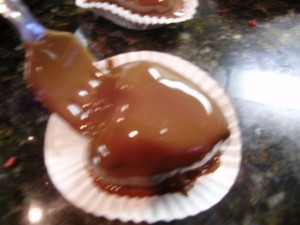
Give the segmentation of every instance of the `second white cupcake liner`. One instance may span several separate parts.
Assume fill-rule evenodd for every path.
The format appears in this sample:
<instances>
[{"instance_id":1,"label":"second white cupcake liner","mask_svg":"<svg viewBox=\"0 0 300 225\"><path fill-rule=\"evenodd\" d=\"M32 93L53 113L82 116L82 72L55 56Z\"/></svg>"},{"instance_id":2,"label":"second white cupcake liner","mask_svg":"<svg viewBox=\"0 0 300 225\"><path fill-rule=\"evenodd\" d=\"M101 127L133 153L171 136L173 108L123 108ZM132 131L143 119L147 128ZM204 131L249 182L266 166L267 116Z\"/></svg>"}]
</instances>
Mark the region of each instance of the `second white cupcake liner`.
<instances>
[{"instance_id":1,"label":"second white cupcake liner","mask_svg":"<svg viewBox=\"0 0 300 225\"><path fill-rule=\"evenodd\" d=\"M182 16L175 18L171 18L160 16L162 17L154 16L149 16L145 15L145 16L137 14L116 5L105 2L87 2L84 0L76 0L75 4L79 7L93 11L98 15L103 17L123 27L131 29L140 30L144 30L157 28L169 24L182 22L193 18L194 14L196 13L196 9L198 6L198 0L184 0L184 5L183 12L184 12Z\"/></svg>"}]
</instances>

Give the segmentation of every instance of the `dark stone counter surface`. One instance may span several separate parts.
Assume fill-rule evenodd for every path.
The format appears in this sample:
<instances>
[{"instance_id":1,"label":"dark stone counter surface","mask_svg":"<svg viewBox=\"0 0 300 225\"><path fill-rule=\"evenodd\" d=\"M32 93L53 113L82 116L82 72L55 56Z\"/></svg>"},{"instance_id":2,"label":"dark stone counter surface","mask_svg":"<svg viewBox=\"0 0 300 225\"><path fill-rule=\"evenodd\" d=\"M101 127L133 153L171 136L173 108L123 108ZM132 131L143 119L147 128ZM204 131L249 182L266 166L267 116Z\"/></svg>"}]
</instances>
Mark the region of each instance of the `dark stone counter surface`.
<instances>
[{"instance_id":1,"label":"dark stone counter surface","mask_svg":"<svg viewBox=\"0 0 300 225\"><path fill-rule=\"evenodd\" d=\"M194 20L149 31L133 31L119 27L101 18L95 18L92 13L76 8L72 0L41 0L32 7L33 13L43 24L49 28L75 32L79 27L89 41L88 46L95 56L100 59L120 53L138 50L154 50L173 54L188 60L209 72L224 88L232 100L240 119L243 142L243 159L240 173L234 186L221 202L209 210L194 217L172 222L172 224L239 225L300 225L300 219L300 52L300 3L296 0L215 0L201 1ZM43 147L44 135L49 112L40 105L26 88L22 75L24 64L24 52L16 33L8 24L0 21L1 32L0 41L0 224L6 225L23 224L58 225L84 225L123 224L118 221L109 221L103 218L95 218L70 205L54 188L46 172L43 160ZM30 221L28 215L31 207L39 207L43 213L39 222ZM258 22L255 26L250 26L248 22L254 19Z\"/></svg>"}]
</instances>

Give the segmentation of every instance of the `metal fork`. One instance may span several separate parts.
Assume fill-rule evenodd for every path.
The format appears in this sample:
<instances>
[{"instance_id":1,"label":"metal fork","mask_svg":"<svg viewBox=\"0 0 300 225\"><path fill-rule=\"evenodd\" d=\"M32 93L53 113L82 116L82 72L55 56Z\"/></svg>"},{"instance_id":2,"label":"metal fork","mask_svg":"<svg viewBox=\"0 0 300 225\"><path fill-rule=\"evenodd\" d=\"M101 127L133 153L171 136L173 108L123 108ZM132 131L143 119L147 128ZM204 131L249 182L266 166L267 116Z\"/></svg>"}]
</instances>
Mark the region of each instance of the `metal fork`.
<instances>
[{"instance_id":1,"label":"metal fork","mask_svg":"<svg viewBox=\"0 0 300 225\"><path fill-rule=\"evenodd\" d=\"M21 1L17 0L0 0L0 14L5 18L10 21L17 30L23 42L30 42L38 40L40 38L45 34L46 30L31 14L27 8Z\"/></svg>"},{"instance_id":2,"label":"metal fork","mask_svg":"<svg viewBox=\"0 0 300 225\"><path fill-rule=\"evenodd\" d=\"M79 42L71 33L56 31L51 31L47 29L36 20L30 13L26 6L20 0L0 0L0 14L12 23L17 30L22 40L25 44L26 57L25 78L29 87L37 97L50 111L55 112L65 119L75 128L83 133L91 133L87 130L97 130L96 126L100 124L102 118L106 113L111 104L110 102L112 91L113 81L107 76L103 76L103 73L93 66L94 58L90 52L83 46ZM33 46L42 46L42 49L35 50ZM89 125L91 120L96 121Z\"/></svg>"}]
</instances>

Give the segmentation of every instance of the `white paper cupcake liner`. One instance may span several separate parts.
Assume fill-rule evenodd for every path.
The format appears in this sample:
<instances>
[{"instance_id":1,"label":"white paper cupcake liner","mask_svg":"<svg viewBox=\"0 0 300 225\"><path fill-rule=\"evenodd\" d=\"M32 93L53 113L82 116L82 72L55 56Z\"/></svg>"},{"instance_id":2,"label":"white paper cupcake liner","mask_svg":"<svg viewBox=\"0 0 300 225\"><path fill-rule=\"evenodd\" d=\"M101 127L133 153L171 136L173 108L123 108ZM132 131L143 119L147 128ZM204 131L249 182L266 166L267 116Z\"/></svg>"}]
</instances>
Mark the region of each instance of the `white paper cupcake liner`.
<instances>
[{"instance_id":1,"label":"white paper cupcake liner","mask_svg":"<svg viewBox=\"0 0 300 225\"><path fill-rule=\"evenodd\" d=\"M184 5L183 12L184 12L182 16L175 18L162 17L154 16L145 16L137 14L116 5L105 2L87 2L84 0L76 0L76 5L82 8L94 11L98 15L110 20L116 24L126 28L138 30L144 30L157 28L169 24L182 22L193 18L194 14L196 13L196 9L198 6L198 0L184 0Z\"/></svg>"},{"instance_id":2,"label":"white paper cupcake liner","mask_svg":"<svg viewBox=\"0 0 300 225\"><path fill-rule=\"evenodd\" d=\"M63 196L76 207L80 208L86 212L112 220L117 219L124 222L128 221L153 223L160 221L171 221L177 219L183 219L197 214L208 209L217 203L227 194L234 183L239 171L242 156L241 151L242 144L238 120L234 109L229 99L224 92L212 78L207 73L188 62L178 57L163 53L148 51L142 51L122 54L111 58L115 67L125 63L140 60L144 60L156 62L168 67L192 81L206 92L210 96L215 100L223 112L229 125L230 135L225 144L221 147L222 154L220 158L221 163L218 169L214 172L198 178L193 186L188 192L187 196L177 193L172 193L141 198L135 198L124 196L119 196L105 192L95 185L87 170L87 148L89 140L70 127L65 121L55 114L51 115L46 132L44 154L46 167L49 175L53 183ZM94 64L101 69L105 69L108 63L104 60Z\"/></svg>"}]
</instances>

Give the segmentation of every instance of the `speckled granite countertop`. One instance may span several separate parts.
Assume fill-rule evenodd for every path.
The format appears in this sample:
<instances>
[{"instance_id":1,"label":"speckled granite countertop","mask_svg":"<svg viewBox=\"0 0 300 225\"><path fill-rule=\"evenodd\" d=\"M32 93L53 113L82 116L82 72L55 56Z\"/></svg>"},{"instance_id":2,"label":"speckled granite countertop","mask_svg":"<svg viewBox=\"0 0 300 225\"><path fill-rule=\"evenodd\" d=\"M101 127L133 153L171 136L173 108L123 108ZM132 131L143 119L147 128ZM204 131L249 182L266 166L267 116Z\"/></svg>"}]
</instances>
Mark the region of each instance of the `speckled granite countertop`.
<instances>
[{"instance_id":1,"label":"speckled granite countertop","mask_svg":"<svg viewBox=\"0 0 300 225\"><path fill-rule=\"evenodd\" d=\"M135 31L123 29L101 18L94 18L92 14L76 8L71 0L42 0L31 8L37 18L49 28L74 32L79 28L89 40L88 46L96 57L100 59L120 53L138 50L153 50L171 53L188 60L209 72L224 88L232 100L240 119L243 139L243 159L240 173L235 184L229 193L221 202L209 210L194 217L172 222L172 224L239 225L293 225L300 225L300 193L299 189L300 175L300 56L300 4L295 0L246 0L220 0L200 1L197 15L191 21L150 31ZM11 27L1 21L0 50L0 205L0 224L7 225L21 224L68 225L123 224L118 221L111 221L101 218L96 218L77 209L64 200L52 185L46 172L43 160L43 148L44 134L49 112L38 103L27 89L22 78L24 52L19 40ZM39 222L30 221L28 215L32 206L39 206L42 211L42 216ZM257 20L256 26L249 26L249 20Z\"/></svg>"}]
</instances>

